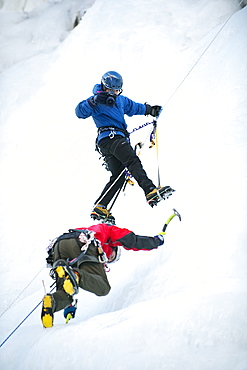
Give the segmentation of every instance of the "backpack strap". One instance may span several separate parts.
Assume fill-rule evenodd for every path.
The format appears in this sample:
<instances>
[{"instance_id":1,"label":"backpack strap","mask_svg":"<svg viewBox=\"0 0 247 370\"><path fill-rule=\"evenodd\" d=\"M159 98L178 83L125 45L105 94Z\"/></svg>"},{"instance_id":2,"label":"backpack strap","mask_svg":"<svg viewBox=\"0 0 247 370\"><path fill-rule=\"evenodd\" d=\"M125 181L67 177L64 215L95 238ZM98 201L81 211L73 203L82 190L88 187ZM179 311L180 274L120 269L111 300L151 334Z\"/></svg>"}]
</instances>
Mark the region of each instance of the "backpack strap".
<instances>
[{"instance_id":1,"label":"backpack strap","mask_svg":"<svg viewBox=\"0 0 247 370\"><path fill-rule=\"evenodd\" d=\"M58 237L52 240L50 244L47 248L48 257L46 259L48 269L49 267L50 269L53 265L53 261L54 251L55 245L61 241L61 240L70 239L75 239L81 251L82 251L79 257L82 258L82 257L86 252L91 242L94 242L94 245L97 246L96 240L94 237L94 232L87 229L81 230L73 229L69 229L68 232L64 233ZM59 251L59 243L58 245L58 253L61 259L61 257Z\"/></svg>"}]
</instances>

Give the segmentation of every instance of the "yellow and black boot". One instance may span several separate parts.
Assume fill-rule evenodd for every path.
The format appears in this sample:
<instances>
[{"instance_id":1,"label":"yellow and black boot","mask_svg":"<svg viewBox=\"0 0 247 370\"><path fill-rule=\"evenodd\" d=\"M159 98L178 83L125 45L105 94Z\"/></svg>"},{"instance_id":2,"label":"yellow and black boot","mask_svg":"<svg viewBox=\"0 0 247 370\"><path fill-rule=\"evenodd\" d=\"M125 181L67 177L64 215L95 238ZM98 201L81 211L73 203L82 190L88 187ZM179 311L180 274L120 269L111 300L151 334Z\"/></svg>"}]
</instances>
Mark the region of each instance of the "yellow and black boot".
<instances>
[{"instance_id":1,"label":"yellow and black boot","mask_svg":"<svg viewBox=\"0 0 247 370\"><path fill-rule=\"evenodd\" d=\"M46 294L43 299L42 304L41 320L44 327L47 328L51 327L53 326L53 322L55 306L54 300L52 294Z\"/></svg>"}]
</instances>

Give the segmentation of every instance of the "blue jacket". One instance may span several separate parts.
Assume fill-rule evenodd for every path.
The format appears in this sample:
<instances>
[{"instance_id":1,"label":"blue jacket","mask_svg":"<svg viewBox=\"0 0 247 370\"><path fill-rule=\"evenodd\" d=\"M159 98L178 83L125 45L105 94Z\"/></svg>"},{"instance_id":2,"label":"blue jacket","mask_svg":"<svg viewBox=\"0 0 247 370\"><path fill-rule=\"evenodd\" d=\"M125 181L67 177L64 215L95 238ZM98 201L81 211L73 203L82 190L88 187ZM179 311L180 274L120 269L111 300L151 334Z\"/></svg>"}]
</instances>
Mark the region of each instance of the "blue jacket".
<instances>
[{"instance_id":1,"label":"blue jacket","mask_svg":"<svg viewBox=\"0 0 247 370\"><path fill-rule=\"evenodd\" d=\"M110 126L117 127L123 130L127 130L127 125L124 118L124 114L126 114L130 117L134 115L144 115L146 112L146 108L145 104L137 103L126 97L122 95L118 95L116 99L116 103L114 107L110 107L105 105L99 104L94 108L90 105L88 101L92 96L86 100L81 101L76 107L75 112L78 118L82 118L84 119L92 116L93 119L97 128L100 128L106 126ZM100 133L97 139L97 142L104 138L109 136L110 131L105 131ZM93 94L99 93L102 89L100 84L96 84L93 89ZM115 134L125 136L121 131L115 130Z\"/></svg>"}]
</instances>

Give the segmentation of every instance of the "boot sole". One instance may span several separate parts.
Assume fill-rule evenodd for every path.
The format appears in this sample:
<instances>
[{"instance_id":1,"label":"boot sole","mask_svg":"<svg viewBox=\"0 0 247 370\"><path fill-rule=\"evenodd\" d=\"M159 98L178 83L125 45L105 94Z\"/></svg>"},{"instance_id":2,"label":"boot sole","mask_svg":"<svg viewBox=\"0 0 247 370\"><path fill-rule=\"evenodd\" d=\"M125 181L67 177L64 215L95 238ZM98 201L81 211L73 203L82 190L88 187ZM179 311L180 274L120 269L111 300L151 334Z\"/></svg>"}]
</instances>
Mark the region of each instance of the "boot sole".
<instances>
[{"instance_id":1,"label":"boot sole","mask_svg":"<svg viewBox=\"0 0 247 370\"><path fill-rule=\"evenodd\" d=\"M95 220L100 221L104 223L107 223L115 225L115 219L112 219L112 217L109 218L104 215L105 216L101 216L97 214L92 212L90 216L93 220Z\"/></svg>"},{"instance_id":2,"label":"boot sole","mask_svg":"<svg viewBox=\"0 0 247 370\"><path fill-rule=\"evenodd\" d=\"M53 321L52 304L52 297L48 295L46 295L43 299L42 317L41 316L42 323L45 328L48 328L53 326ZM43 313L45 310L49 311L47 313Z\"/></svg>"},{"instance_id":3,"label":"boot sole","mask_svg":"<svg viewBox=\"0 0 247 370\"><path fill-rule=\"evenodd\" d=\"M95 219L93 220L107 219L107 216L105 214L99 215L98 213L92 212L90 216L91 216L91 218Z\"/></svg>"},{"instance_id":4,"label":"boot sole","mask_svg":"<svg viewBox=\"0 0 247 370\"><path fill-rule=\"evenodd\" d=\"M162 192L158 192L151 198L147 200L147 202L152 208L155 204L156 206L160 201L164 199L165 200L169 198L175 190L169 187L166 187Z\"/></svg>"}]
</instances>

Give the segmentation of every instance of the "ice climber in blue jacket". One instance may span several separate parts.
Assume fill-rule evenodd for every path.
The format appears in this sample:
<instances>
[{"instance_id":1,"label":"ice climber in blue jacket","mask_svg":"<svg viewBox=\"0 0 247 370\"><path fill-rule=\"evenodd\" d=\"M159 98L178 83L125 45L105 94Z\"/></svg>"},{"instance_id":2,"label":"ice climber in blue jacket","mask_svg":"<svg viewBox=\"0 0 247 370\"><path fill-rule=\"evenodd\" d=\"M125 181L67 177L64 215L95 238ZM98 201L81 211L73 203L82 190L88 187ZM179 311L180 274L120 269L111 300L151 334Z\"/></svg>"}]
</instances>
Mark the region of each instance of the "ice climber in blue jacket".
<instances>
[{"instance_id":1,"label":"ice climber in blue jacket","mask_svg":"<svg viewBox=\"0 0 247 370\"><path fill-rule=\"evenodd\" d=\"M114 223L115 219L107 208L108 205L114 196L124 183L125 179L125 174L124 169L127 168L144 192L148 203L152 206L157 203L157 199L164 198L171 194L172 190L170 186L160 187L156 187L152 181L148 178L146 173L137 154L130 144L128 131L124 116L125 114L129 116L138 115L150 115L157 118L162 107L157 105L153 106L146 104L137 103L125 96L121 95L123 82L122 77L118 72L110 71L102 75L101 84L96 84L93 89L93 95L78 104L75 111L78 118L85 119L92 116L98 130L98 135L96 141L97 148L103 156L112 174L109 181L105 186L102 192L95 202L91 215L92 219L105 220Z\"/></svg>"}]
</instances>

